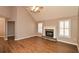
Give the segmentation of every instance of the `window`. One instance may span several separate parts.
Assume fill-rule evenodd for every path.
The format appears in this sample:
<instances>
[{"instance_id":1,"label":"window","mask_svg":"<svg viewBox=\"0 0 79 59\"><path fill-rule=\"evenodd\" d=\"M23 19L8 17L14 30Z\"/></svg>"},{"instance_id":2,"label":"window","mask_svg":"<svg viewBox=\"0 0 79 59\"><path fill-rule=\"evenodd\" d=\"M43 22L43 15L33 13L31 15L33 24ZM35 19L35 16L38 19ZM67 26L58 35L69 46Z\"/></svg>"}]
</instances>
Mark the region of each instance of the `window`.
<instances>
[{"instance_id":1,"label":"window","mask_svg":"<svg viewBox=\"0 0 79 59\"><path fill-rule=\"evenodd\" d=\"M60 21L59 24L59 34L62 38L63 37L69 38L70 36L70 32L71 28L70 24L70 20L63 20L65 21Z\"/></svg>"},{"instance_id":2,"label":"window","mask_svg":"<svg viewBox=\"0 0 79 59\"><path fill-rule=\"evenodd\" d=\"M43 23L38 23L38 33L42 33L43 31Z\"/></svg>"}]
</instances>

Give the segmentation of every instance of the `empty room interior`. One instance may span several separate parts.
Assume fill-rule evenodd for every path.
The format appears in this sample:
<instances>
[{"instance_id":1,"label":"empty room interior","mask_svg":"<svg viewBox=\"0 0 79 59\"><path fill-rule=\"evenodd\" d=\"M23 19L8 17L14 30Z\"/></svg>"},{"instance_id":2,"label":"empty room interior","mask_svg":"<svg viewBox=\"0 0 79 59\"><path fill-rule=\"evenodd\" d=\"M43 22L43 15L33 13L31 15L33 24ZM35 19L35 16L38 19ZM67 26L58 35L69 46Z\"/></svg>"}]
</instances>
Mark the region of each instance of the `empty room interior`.
<instances>
[{"instance_id":1,"label":"empty room interior","mask_svg":"<svg viewBox=\"0 0 79 59\"><path fill-rule=\"evenodd\" d=\"M0 6L0 53L78 53L79 51L79 7L77 6Z\"/></svg>"}]
</instances>

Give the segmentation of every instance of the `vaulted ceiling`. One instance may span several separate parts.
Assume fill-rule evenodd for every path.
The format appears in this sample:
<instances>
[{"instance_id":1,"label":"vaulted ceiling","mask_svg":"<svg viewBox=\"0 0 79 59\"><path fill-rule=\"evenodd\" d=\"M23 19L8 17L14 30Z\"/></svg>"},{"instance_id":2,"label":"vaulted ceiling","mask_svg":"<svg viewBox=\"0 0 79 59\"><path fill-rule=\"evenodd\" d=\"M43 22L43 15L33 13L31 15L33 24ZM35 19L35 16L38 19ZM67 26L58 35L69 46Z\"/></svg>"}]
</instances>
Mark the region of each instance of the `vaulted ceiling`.
<instances>
[{"instance_id":1,"label":"vaulted ceiling","mask_svg":"<svg viewBox=\"0 0 79 59\"><path fill-rule=\"evenodd\" d=\"M43 6L43 7L40 11L40 13L35 13L31 12L29 8L27 6L27 10L33 18L37 21L51 20L52 18L52 20L55 19L63 17L67 17L76 16L78 15L78 7L76 6Z\"/></svg>"}]
</instances>

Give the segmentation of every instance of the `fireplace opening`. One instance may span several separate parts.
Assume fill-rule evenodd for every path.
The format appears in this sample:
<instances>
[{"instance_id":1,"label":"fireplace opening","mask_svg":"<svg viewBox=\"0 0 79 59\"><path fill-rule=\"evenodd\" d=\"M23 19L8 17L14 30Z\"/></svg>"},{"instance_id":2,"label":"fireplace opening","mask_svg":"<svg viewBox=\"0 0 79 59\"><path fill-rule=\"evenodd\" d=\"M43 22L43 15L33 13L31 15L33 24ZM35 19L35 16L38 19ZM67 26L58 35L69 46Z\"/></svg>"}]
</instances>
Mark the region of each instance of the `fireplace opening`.
<instances>
[{"instance_id":1,"label":"fireplace opening","mask_svg":"<svg viewBox=\"0 0 79 59\"><path fill-rule=\"evenodd\" d=\"M45 32L45 36L50 37L54 37L54 30L52 29L46 29Z\"/></svg>"}]
</instances>

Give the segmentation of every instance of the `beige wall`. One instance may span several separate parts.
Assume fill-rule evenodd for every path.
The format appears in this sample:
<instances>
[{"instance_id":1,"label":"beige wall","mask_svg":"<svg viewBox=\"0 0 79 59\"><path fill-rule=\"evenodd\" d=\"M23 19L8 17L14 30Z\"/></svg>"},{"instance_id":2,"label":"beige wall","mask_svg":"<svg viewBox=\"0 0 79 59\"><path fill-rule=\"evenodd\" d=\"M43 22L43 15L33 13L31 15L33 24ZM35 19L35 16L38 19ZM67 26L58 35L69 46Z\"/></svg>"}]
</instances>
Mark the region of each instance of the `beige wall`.
<instances>
[{"instance_id":1,"label":"beige wall","mask_svg":"<svg viewBox=\"0 0 79 59\"><path fill-rule=\"evenodd\" d=\"M0 6L0 16L10 18L10 16L11 8L7 6Z\"/></svg>"},{"instance_id":2,"label":"beige wall","mask_svg":"<svg viewBox=\"0 0 79 59\"><path fill-rule=\"evenodd\" d=\"M51 26L56 28L56 34L57 40L64 42L73 44L77 45L77 39L78 27L77 28L78 22L78 17L77 16L74 16L70 17L66 17L58 19L51 20L43 21L45 27L46 26ZM68 38L60 38L58 34L59 34L59 24L58 24L60 20L65 20L66 19L70 19L72 24L71 33L71 38L67 39Z\"/></svg>"},{"instance_id":3,"label":"beige wall","mask_svg":"<svg viewBox=\"0 0 79 59\"><path fill-rule=\"evenodd\" d=\"M31 17L25 9L26 8L21 7L17 7L15 8L17 12L16 20L14 21L16 21L15 24L16 25L15 28L15 35L16 37L15 36L16 40L30 37L35 35L36 31L36 25L32 18Z\"/></svg>"},{"instance_id":4,"label":"beige wall","mask_svg":"<svg viewBox=\"0 0 79 59\"><path fill-rule=\"evenodd\" d=\"M12 6L11 8L10 6L10 19L7 21L16 21L17 13L17 7L16 6Z\"/></svg>"},{"instance_id":5,"label":"beige wall","mask_svg":"<svg viewBox=\"0 0 79 59\"><path fill-rule=\"evenodd\" d=\"M13 6L9 7L11 6L0 6L0 17L4 17L7 18L8 21L15 21L16 13L16 9L15 8L17 7Z\"/></svg>"},{"instance_id":6,"label":"beige wall","mask_svg":"<svg viewBox=\"0 0 79 59\"><path fill-rule=\"evenodd\" d=\"M2 17L8 18L8 21L15 21L15 37L17 41L19 39L27 38L35 35L36 32L36 24L35 22L29 13L25 9L24 7L18 7L17 6L16 7L14 6L14 7L8 7L8 6L6 7L6 6L0 7L0 15ZM6 33L8 34L6 29ZM2 29L0 29L1 31ZM6 28L7 29L7 28ZM10 34L10 33L9 33ZM7 36L7 35L6 36Z\"/></svg>"}]
</instances>

